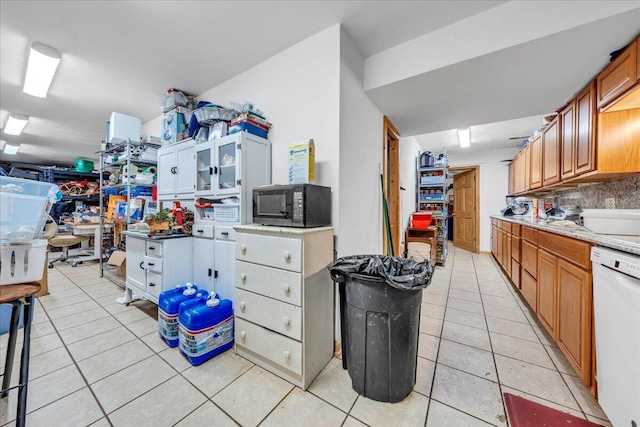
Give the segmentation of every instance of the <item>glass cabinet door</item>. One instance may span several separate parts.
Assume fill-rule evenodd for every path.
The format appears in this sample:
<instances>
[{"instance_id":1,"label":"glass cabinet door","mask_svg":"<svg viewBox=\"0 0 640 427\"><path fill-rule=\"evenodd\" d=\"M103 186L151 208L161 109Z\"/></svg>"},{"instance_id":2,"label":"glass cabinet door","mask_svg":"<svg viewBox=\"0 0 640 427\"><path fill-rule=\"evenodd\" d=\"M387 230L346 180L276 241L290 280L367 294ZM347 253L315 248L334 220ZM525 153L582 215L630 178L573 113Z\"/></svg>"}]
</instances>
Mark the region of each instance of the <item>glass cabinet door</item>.
<instances>
[{"instance_id":1,"label":"glass cabinet door","mask_svg":"<svg viewBox=\"0 0 640 427\"><path fill-rule=\"evenodd\" d=\"M238 192L239 168L239 150L236 149L236 140L229 142L223 142L221 141L216 143L217 166L218 172L216 194L232 194Z\"/></svg>"},{"instance_id":2,"label":"glass cabinet door","mask_svg":"<svg viewBox=\"0 0 640 427\"><path fill-rule=\"evenodd\" d=\"M212 147L207 144L196 150L196 174L197 172L195 192L202 192L213 193L212 182L213 169L212 158Z\"/></svg>"}]
</instances>

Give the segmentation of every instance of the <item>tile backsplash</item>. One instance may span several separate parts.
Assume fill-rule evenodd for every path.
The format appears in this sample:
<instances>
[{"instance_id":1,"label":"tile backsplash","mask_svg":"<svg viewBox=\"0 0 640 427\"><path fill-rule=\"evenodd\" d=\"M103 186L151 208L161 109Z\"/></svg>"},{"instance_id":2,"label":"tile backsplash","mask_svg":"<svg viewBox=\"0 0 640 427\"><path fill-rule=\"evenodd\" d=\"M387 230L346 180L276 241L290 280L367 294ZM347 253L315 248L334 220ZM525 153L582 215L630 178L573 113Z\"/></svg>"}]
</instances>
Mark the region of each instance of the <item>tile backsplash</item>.
<instances>
[{"instance_id":1,"label":"tile backsplash","mask_svg":"<svg viewBox=\"0 0 640 427\"><path fill-rule=\"evenodd\" d=\"M585 185L570 189L558 190L552 192L556 206L571 205L577 205L581 208L594 209L605 209L605 198L616 198L616 208L621 209L640 209L640 174L632 177L606 182Z\"/></svg>"}]
</instances>

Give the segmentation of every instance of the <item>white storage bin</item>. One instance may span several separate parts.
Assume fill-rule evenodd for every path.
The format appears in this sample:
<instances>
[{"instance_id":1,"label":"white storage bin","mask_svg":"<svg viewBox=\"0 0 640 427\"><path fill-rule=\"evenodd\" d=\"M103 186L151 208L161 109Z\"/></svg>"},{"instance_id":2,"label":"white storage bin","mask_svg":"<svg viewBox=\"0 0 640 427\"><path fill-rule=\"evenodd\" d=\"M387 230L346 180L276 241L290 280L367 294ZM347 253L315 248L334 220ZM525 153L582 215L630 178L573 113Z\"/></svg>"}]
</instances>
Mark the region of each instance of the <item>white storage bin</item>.
<instances>
[{"instance_id":1,"label":"white storage bin","mask_svg":"<svg viewBox=\"0 0 640 427\"><path fill-rule=\"evenodd\" d=\"M30 243L26 244L14 244L10 245L6 244L0 245L0 285L6 285L37 281L41 280L44 272L47 246L47 240L34 240Z\"/></svg>"},{"instance_id":2,"label":"white storage bin","mask_svg":"<svg viewBox=\"0 0 640 427\"><path fill-rule=\"evenodd\" d=\"M595 233L611 235L640 235L640 209L584 209L580 214L584 221L584 226Z\"/></svg>"},{"instance_id":3,"label":"white storage bin","mask_svg":"<svg viewBox=\"0 0 640 427\"><path fill-rule=\"evenodd\" d=\"M215 220L219 222L239 222L239 204L214 204L214 210Z\"/></svg>"},{"instance_id":4,"label":"white storage bin","mask_svg":"<svg viewBox=\"0 0 640 427\"><path fill-rule=\"evenodd\" d=\"M28 243L39 237L44 227L50 208L57 199L58 187L54 184L30 180L7 177L0 177L0 243Z\"/></svg>"}]
</instances>

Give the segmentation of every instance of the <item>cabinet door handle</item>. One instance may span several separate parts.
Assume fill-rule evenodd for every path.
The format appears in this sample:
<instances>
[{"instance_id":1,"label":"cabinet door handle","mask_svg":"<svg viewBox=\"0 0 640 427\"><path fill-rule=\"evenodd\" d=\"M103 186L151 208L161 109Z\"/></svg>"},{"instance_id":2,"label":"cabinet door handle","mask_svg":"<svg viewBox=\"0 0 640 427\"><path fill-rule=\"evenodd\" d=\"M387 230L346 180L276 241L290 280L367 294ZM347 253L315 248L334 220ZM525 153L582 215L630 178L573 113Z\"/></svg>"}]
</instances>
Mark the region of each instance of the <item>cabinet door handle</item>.
<instances>
[{"instance_id":1,"label":"cabinet door handle","mask_svg":"<svg viewBox=\"0 0 640 427\"><path fill-rule=\"evenodd\" d=\"M291 289L290 285L285 283L284 285L283 283L283 289L285 293L289 293L291 290Z\"/></svg>"},{"instance_id":2,"label":"cabinet door handle","mask_svg":"<svg viewBox=\"0 0 640 427\"><path fill-rule=\"evenodd\" d=\"M197 233L202 233L205 231L203 230L196 230Z\"/></svg>"},{"instance_id":3,"label":"cabinet door handle","mask_svg":"<svg viewBox=\"0 0 640 427\"><path fill-rule=\"evenodd\" d=\"M240 331L240 337L244 340L246 336L246 332L244 331Z\"/></svg>"},{"instance_id":4,"label":"cabinet door handle","mask_svg":"<svg viewBox=\"0 0 640 427\"><path fill-rule=\"evenodd\" d=\"M213 272L212 273L212 269L210 267L208 270L208 277L211 277Z\"/></svg>"},{"instance_id":5,"label":"cabinet door handle","mask_svg":"<svg viewBox=\"0 0 640 427\"><path fill-rule=\"evenodd\" d=\"M150 250L155 250L155 247L154 246L150 246L149 249Z\"/></svg>"},{"instance_id":6,"label":"cabinet door handle","mask_svg":"<svg viewBox=\"0 0 640 427\"><path fill-rule=\"evenodd\" d=\"M150 266L154 266L156 264L154 263L150 263L149 261L148 265Z\"/></svg>"},{"instance_id":7,"label":"cabinet door handle","mask_svg":"<svg viewBox=\"0 0 640 427\"><path fill-rule=\"evenodd\" d=\"M241 309L243 312L246 306L246 303L243 301L242 300L239 304L240 309Z\"/></svg>"},{"instance_id":8,"label":"cabinet door handle","mask_svg":"<svg viewBox=\"0 0 640 427\"><path fill-rule=\"evenodd\" d=\"M286 360L290 359L291 355L292 354L288 351L284 351L283 354L283 355Z\"/></svg>"},{"instance_id":9,"label":"cabinet door handle","mask_svg":"<svg viewBox=\"0 0 640 427\"><path fill-rule=\"evenodd\" d=\"M288 316L284 316L282 320L284 325L289 325L290 323L290 318Z\"/></svg>"},{"instance_id":10,"label":"cabinet door handle","mask_svg":"<svg viewBox=\"0 0 640 427\"><path fill-rule=\"evenodd\" d=\"M245 244L241 244L240 248L242 253L245 253L247 248L246 249L246 245Z\"/></svg>"},{"instance_id":11,"label":"cabinet door handle","mask_svg":"<svg viewBox=\"0 0 640 427\"><path fill-rule=\"evenodd\" d=\"M221 235L226 236L230 235L229 234L228 232L221 232Z\"/></svg>"},{"instance_id":12,"label":"cabinet door handle","mask_svg":"<svg viewBox=\"0 0 640 427\"><path fill-rule=\"evenodd\" d=\"M149 286L153 287L157 285L156 284L152 282L148 284L150 285Z\"/></svg>"},{"instance_id":13,"label":"cabinet door handle","mask_svg":"<svg viewBox=\"0 0 640 427\"><path fill-rule=\"evenodd\" d=\"M246 279L246 272L245 274L244 272L240 274L240 279L243 281L247 280Z\"/></svg>"},{"instance_id":14,"label":"cabinet door handle","mask_svg":"<svg viewBox=\"0 0 640 427\"><path fill-rule=\"evenodd\" d=\"M209 174L212 175L213 175L213 167L210 167L209 170Z\"/></svg>"},{"instance_id":15,"label":"cabinet door handle","mask_svg":"<svg viewBox=\"0 0 640 427\"><path fill-rule=\"evenodd\" d=\"M178 167L176 167L178 166L174 167L175 173L176 174L180 173L178 171Z\"/></svg>"},{"instance_id":16,"label":"cabinet door handle","mask_svg":"<svg viewBox=\"0 0 640 427\"><path fill-rule=\"evenodd\" d=\"M216 166L214 166L213 169L214 172L212 173L217 175L218 173L218 167Z\"/></svg>"},{"instance_id":17,"label":"cabinet door handle","mask_svg":"<svg viewBox=\"0 0 640 427\"><path fill-rule=\"evenodd\" d=\"M141 261L139 265L141 269L144 269L143 265L144 263L144 261Z\"/></svg>"},{"instance_id":18,"label":"cabinet door handle","mask_svg":"<svg viewBox=\"0 0 640 427\"><path fill-rule=\"evenodd\" d=\"M286 260L290 260L291 259L291 255L289 251L285 251L284 250L283 255Z\"/></svg>"},{"instance_id":19,"label":"cabinet door handle","mask_svg":"<svg viewBox=\"0 0 640 427\"><path fill-rule=\"evenodd\" d=\"M171 173L173 174L177 173L175 171L175 167L172 167L171 169Z\"/></svg>"}]
</instances>

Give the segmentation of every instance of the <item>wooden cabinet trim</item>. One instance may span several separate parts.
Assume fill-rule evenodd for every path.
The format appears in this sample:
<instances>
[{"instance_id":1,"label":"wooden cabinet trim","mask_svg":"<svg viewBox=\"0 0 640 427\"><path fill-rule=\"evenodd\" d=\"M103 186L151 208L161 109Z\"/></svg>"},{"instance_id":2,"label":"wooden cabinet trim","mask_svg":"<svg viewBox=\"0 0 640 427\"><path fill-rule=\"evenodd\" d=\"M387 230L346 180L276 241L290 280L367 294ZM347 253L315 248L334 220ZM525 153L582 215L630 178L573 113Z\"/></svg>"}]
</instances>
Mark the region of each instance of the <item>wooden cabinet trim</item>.
<instances>
[{"instance_id":1,"label":"wooden cabinet trim","mask_svg":"<svg viewBox=\"0 0 640 427\"><path fill-rule=\"evenodd\" d=\"M538 246L548 251L577 265L587 271L591 271L591 265L590 256L591 244L587 242L551 233L540 231L538 235Z\"/></svg>"}]
</instances>

